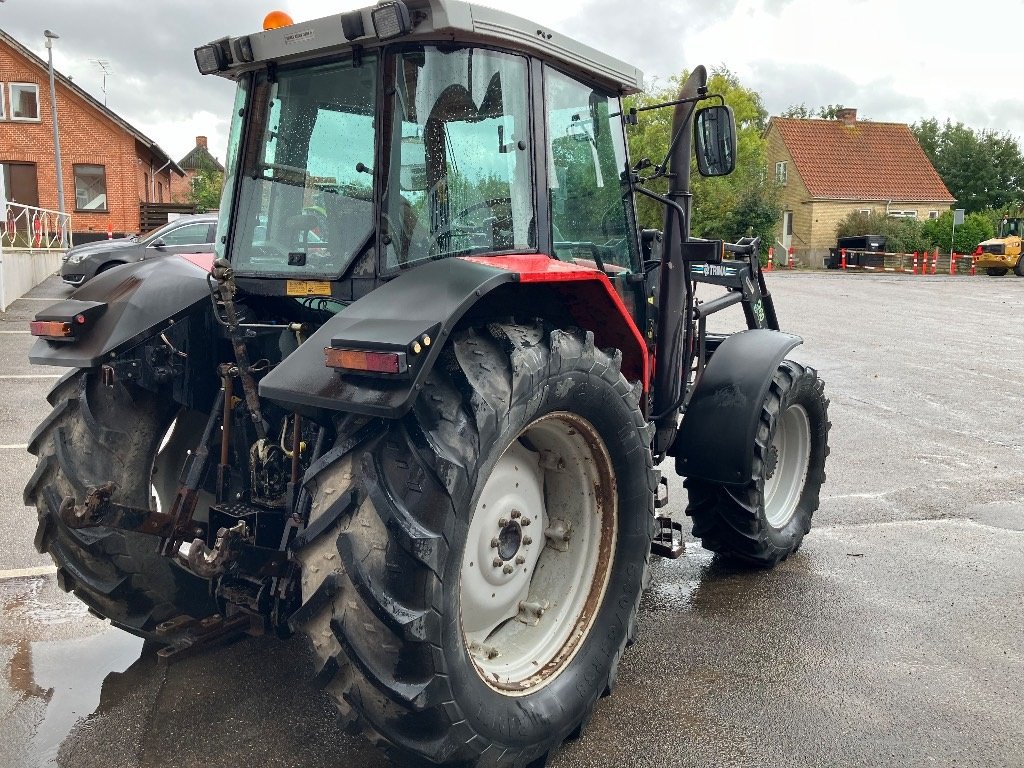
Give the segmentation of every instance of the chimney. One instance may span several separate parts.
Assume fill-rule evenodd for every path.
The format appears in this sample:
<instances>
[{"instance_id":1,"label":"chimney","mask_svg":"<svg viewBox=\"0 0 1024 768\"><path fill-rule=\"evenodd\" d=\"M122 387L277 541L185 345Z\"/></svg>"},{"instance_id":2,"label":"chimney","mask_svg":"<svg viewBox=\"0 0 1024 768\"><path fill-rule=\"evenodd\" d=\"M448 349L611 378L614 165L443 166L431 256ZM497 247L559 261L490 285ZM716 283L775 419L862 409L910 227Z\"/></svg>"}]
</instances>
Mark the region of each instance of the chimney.
<instances>
[{"instance_id":1,"label":"chimney","mask_svg":"<svg viewBox=\"0 0 1024 768\"><path fill-rule=\"evenodd\" d=\"M204 149L208 148L207 136L196 136L196 146ZM855 109L854 114L855 116Z\"/></svg>"},{"instance_id":2,"label":"chimney","mask_svg":"<svg viewBox=\"0 0 1024 768\"><path fill-rule=\"evenodd\" d=\"M836 115L838 119L846 125L852 125L856 122L857 114L857 108L844 108L837 111Z\"/></svg>"}]
</instances>

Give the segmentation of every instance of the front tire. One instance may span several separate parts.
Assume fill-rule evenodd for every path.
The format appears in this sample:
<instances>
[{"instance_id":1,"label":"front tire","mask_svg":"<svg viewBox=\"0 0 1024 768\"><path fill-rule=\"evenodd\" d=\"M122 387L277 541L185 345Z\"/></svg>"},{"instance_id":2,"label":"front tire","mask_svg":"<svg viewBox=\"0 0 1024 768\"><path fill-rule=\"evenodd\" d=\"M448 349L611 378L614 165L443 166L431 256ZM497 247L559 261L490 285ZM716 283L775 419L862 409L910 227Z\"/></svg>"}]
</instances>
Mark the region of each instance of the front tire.
<instances>
[{"instance_id":1,"label":"front tire","mask_svg":"<svg viewBox=\"0 0 1024 768\"><path fill-rule=\"evenodd\" d=\"M759 566L771 566L798 550L804 536L810 530L812 517L819 505L819 490L825 479L824 465L829 451L827 439L830 425L827 415L828 401L824 394L824 386L814 369L784 359L775 374L761 408L753 451L752 478L744 485L725 485L694 478L685 480L690 502L685 513L693 518L693 535L701 539L703 547L732 559Z\"/></svg>"},{"instance_id":2,"label":"front tire","mask_svg":"<svg viewBox=\"0 0 1024 768\"><path fill-rule=\"evenodd\" d=\"M494 324L458 333L427 380L412 412L399 422L339 431L338 448L307 475L306 489L312 500L309 529L327 531L297 552L303 568L303 607L292 620L309 634L321 665L321 676L347 718L402 765L526 766L544 757L585 724L599 697L613 686L620 655L631 637L649 560L656 483L646 426L635 392L619 372L620 353L596 350L590 333L546 331L539 325Z\"/></svg>"},{"instance_id":3,"label":"front tire","mask_svg":"<svg viewBox=\"0 0 1024 768\"><path fill-rule=\"evenodd\" d=\"M1002 267L990 267L985 269L988 276L997 277L1005 276L1008 272L1008 268Z\"/></svg>"},{"instance_id":4,"label":"front tire","mask_svg":"<svg viewBox=\"0 0 1024 768\"><path fill-rule=\"evenodd\" d=\"M1018 260L1018 261L1014 268L1014 274L1018 277L1024 277L1024 254Z\"/></svg>"}]
</instances>

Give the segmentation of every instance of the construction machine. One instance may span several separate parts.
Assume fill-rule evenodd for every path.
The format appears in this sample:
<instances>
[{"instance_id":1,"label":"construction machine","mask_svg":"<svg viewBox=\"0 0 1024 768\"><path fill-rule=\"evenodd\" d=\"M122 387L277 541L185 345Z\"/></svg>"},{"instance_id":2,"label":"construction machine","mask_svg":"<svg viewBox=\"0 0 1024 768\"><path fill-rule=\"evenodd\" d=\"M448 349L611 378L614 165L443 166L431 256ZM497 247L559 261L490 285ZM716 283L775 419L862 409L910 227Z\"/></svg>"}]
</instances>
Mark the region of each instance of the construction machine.
<instances>
[{"instance_id":1,"label":"construction machine","mask_svg":"<svg viewBox=\"0 0 1024 768\"><path fill-rule=\"evenodd\" d=\"M986 240L979 244L975 252L975 267L985 269L989 276L998 277L1006 275L1011 268L1017 277L1024 277L1024 253L1022 253L1022 227L1024 227L1024 218L1006 216L1001 220L997 236Z\"/></svg>"},{"instance_id":2,"label":"construction machine","mask_svg":"<svg viewBox=\"0 0 1024 768\"><path fill-rule=\"evenodd\" d=\"M457 0L391 0L300 24L271 13L261 32L216 40L194 50L199 71L236 82L215 254L174 256L108 270L34 318L32 363L72 368L48 395L53 409L29 441L38 462L24 495L38 510L37 548L53 555L60 585L119 628L165 644L159 655L169 661L234 633L304 633L316 659L316 674L347 721L401 764L539 766L565 739L581 734L600 698L613 688L620 659L634 635L652 558L683 554L682 506L668 501L665 471L684 476L695 537L721 557L769 567L798 550L818 505L828 447L827 398L817 372L786 357L802 340L782 331L758 258L757 238L733 243L692 237L691 161L707 177L731 173L736 157L735 120L722 98L708 91L706 69L695 66L673 102L626 110L622 100L644 85L638 69L534 22ZM666 158L628 158L626 132L654 108L675 110ZM637 228L635 196L656 199L666 211L661 232ZM708 332L707 318L732 306L742 311L747 330L729 335ZM667 194L650 188L656 178L667 179Z\"/></svg>"}]
</instances>

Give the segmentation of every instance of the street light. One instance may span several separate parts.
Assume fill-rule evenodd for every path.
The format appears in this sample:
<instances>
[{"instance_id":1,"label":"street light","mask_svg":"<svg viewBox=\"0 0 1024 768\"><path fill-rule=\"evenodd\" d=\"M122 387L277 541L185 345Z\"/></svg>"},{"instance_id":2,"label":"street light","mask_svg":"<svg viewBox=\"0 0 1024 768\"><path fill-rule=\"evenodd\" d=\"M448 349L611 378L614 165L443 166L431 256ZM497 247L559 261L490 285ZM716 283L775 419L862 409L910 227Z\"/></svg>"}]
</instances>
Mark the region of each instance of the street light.
<instances>
[{"instance_id":1,"label":"street light","mask_svg":"<svg viewBox=\"0 0 1024 768\"><path fill-rule=\"evenodd\" d=\"M55 83L52 53L52 41L60 36L47 29L43 33L46 39L45 44L48 54L48 68L53 140L55 153L57 185L58 209L61 215L61 221L62 241L65 228L65 210L61 152L56 102Z\"/></svg>"}]
</instances>

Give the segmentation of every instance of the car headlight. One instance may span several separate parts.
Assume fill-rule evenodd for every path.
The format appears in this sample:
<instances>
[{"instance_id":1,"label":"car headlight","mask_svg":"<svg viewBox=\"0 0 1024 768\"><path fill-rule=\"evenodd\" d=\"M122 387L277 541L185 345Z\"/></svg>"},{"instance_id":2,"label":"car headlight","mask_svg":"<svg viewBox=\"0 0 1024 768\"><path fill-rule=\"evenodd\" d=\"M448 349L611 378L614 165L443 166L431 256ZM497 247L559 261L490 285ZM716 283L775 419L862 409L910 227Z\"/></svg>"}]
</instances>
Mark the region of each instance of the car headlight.
<instances>
[{"instance_id":1,"label":"car headlight","mask_svg":"<svg viewBox=\"0 0 1024 768\"><path fill-rule=\"evenodd\" d=\"M77 264L84 260L88 256L83 254L69 254L66 258L66 263L73 264Z\"/></svg>"}]
</instances>

